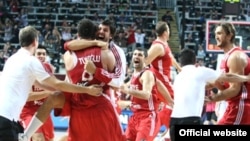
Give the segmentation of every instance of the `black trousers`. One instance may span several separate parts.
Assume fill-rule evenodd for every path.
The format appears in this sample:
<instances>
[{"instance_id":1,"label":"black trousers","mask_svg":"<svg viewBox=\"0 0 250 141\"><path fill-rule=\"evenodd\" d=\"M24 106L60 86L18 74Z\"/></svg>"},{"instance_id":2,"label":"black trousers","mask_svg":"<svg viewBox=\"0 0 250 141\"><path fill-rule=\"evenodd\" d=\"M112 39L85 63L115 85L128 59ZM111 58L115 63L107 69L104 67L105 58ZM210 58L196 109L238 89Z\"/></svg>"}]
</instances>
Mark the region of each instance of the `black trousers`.
<instances>
[{"instance_id":1,"label":"black trousers","mask_svg":"<svg viewBox=\"0 0 250 141\"><path fill-rule=\"evenodd\" d=\"M0 116L0 141L18 141L18 133L23 133L24 129L23 128L19 122L12 121L4 117Z\"/></svg>"},{"instance_id":2,"label":"black trousers","mask_svg":"<svg viewBox=\"0 0 250 141\"><path fill-rule=\"evenodd\" d=\"M185 117L183 118L171 118L170 121L170 137L171 141L175 141L175 125L200 125L202 124L201 119L200 117Z\"/></svg>"}]
</instances>

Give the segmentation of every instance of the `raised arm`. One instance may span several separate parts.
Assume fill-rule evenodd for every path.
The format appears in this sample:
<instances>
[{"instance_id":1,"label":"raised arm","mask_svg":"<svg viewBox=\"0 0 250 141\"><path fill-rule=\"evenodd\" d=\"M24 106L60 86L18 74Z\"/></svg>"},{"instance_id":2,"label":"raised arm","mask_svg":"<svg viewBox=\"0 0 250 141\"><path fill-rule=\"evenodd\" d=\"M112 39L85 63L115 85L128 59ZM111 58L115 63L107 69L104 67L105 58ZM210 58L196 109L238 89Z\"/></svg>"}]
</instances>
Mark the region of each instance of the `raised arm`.
<instances>
[{"instance_id":1,"label":"raised arm","mask_svg":"<svg viewBox=\"0 0 250 141\"><path fill-rule=\"evenodd\" d=\"M181 71L181 67L177 61L176 60L172 53L171 54L172 64L177 70L179 73Z\"/></svg>"},{"instance_id":2,"label":"raised arm","mask_svg":"<svg viewBox=\"0 0 250 141\"><path fill-rule=\"evenodd\" d=\"M164 55L164 49L162 45L160 44L155 44L151 46L148 51L148 55L145 59L145 64L146 66L151 64L153 60L156 60L154 59L160 56Z\"/></svg>"},{"instance_id":3,"label":"raised arm","mask_svg":"<svg viewBox=\"0 0 250 141\"><path fill-rule=\"evenodd\" d=\"M115 69L112 73L107 71L107 70L100 68L96 67L92 61L91 63L91 61L84 65L87 67L85 68L89 73L94 74L94 77L100 81L101 81L111 86L116 87L118 86L119 88L123 83L125 78L126 70L126 58L124 52L121 48L117 47L111 47L110 49L114 55L116 63L115 68Z\"/></svg>"},{"instance_id":4,"label":"raised arm","mask_svg":"<svg viewBox=\"0 0 250 141\"><path fill-rule=\"evenodd\" d=\"M108 47L108 43L106 42L101 41L97 40L83 40L75 39L77 40L72 40L65 43L64 45L64 49L67 50L71 50L76 51L74 50L79 50L90 47L95 46L102 47L100 48L107 49Z\"/></svg>"}]
</instances>

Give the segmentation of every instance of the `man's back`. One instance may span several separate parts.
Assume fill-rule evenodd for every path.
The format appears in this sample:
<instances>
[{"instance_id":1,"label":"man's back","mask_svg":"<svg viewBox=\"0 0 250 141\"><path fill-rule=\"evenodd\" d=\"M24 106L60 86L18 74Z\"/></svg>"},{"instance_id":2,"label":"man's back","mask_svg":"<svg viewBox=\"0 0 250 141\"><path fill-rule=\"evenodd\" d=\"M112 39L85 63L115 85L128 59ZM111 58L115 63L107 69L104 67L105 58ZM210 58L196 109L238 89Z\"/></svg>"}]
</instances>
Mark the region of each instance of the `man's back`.
<instances>
[{"instance_id":1,"label":"man's back","mask_svg":"<svg viewBox=\"0 0 250 141\"><path fill-rule=\"evenodd\" d=\"M71 52L71 56L72 62L68 64L68 61L65 62L67 73L70 81L75 84L88 86L94 84L101 85L103 88L104 94L109 88L109 86L100 81L93 77L93 75L85 71L84 69L86 61L88 60L92 61L95 65L96 67L103 68L107 70L114 70L114 60L112 54L108 53L111 51L105 51L98 47L93 47L89 48L85 48L87 49ZM92 104L96 104L101 102L103 97L95 97L88 95L83 95L76 94L72 96L74 102L75 100L75 104L79 105L91 106ZM71 68L68 67L71 66Z\"/></svg>"},{"instance_id":2,"label":"man's back","mask_svg":"<svg viewBox=\"0 0 250 141\"><path fill-rule=\"evenodd\" d=\"M114 57L112 52L107 50L101 50L100 48L92 47L90 48L74 52L74 67L69 70L68 68L67 59L65 63L68 72L69 78L73 83L82 85L97 84L103 86L103 91L102 95L98 97L94 97L86 94L73 94L70 100L71 113L69 133L69 137L73 140L89 140L93 141L106 140L119 140L123 141L123 137L121 128L114 108L110 100L110 98L105 91L109 89L109 86L98 80L92 76L88 72L86 75L84 68L85 63L84 59L88 59L92 61L95 65L95 66L100 68L104 68L108 70L114 70L114 66L115 62ZM82 133L86 134L83 137ZM96 133L100 133L97 136ZM107 128L109 130L107 133Z\"/></svg>"},{"instance_id":3,"label":"man's back","mask_svg":"<svg viewBox=\"0 0 250 141\"><path fill-rule=\"evenodd\" d=\"M166 53L162 56L159 56L153 60L151 64L152 68L152 69L156 74L157 78L164 82L164 81L166 82L170 81L170 73L172 64L171 57L169 54L171 54L171 52L170 48L166 45L165 46L162 42L158 41L154 41L153 44L157 44L161 45L164 49L164 53Z\"/></svg>"},{"instance_id":4,"label":"man's back","mask_svg":"<svg viewBox=\"0 0 250 141\"><path fill-rule=\"evenodd\" d=\"M213 70L205 67L197 67L193 65L187 65L183 67L182 66L182 70L176 77L173 85L175 98L174 99L174 106L173 111L171 116L174 117L182 117L195 116L200 117L201 115L202 110L204 101L205 93L205 86L207 82L211 82L215 80L220 75ZM196 107L195 109L192 107Z\"/></svg>"},{"instance_id":5,"label":"man's back","mask_svg":"<svg viewBox=\"0 0 250 141\"><path fill-rule=\"evenodd\" d=\"M17 120L19 119L19 115L21 112L22 108L26 101L27 100L30 89L36 78L39 80L41 80L49 76L45 71L42 66L39 60L34 57L35 56L28 55L26 54L31 54L26 50L22 48L18 51L18 52L8 59L5 65L5 67L2 73L1 80L1 87L0 91L1 91L0 95L1 95L0 103L4 105L5 105L5 107L1 106L0 111L0 115L4 116L4 117L13 119L13 117ZM12 101L5 101L5 99L8 99ZM18 64L15 62L19 62Z\"/></svg>"}]
</instances>

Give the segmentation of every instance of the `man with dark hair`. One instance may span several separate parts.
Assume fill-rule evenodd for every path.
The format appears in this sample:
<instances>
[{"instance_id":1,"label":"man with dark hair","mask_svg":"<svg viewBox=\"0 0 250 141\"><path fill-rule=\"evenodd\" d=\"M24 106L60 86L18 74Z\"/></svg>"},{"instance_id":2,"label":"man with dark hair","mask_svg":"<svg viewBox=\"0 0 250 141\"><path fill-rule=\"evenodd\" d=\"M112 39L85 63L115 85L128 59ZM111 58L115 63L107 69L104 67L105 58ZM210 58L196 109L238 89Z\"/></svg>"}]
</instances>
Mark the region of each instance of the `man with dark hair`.
<instances>
[{"instance_id":1,"label":"man with dark hair","mask_svg":"<svg viewBox=\"0 0 250 141\"><path fill-rule=\"evenodd\" d=\"M176 77L173 86L175 98L174 96L174 105L172 111L170 123L170 133L171 141L175 141L175 125L198 125L202 124L201 121L201 116L205 98L205 88L206 84L210 83L214 83L216 81L220 82L225 81L234 82L238 82L247 81L241 79L238 75L234 75L228 76L224 74L219 73L212 69L204 67L195 67L196 59L196 55L194 51L190 49L183 49L180 54L179 60L182 70Z\"/></svg>"},{"instance_id":2,"label":"man with dark hair","mask_svg":"<svg viewBox=\"0 0 250 141\"><path fill-rule=\"evenodd\" d=\"M140 48L136 48L133 52L132 62L134 68L134 72L131 78L129 85L125 85L120 89L123 93L131 95L131 109L133 113L129 120L127 129L126 130L126 139L130 141L153 141L157 135L159 131L160 127L160 120L157 112L159 104L157 100L157 92L163 93L167 96L164 97L171 107L173 104L172 98L163 83L156 78L154 74L149 68L145 67L144 60L146 56L144 49Z\"/></svg>"},{"instance_id":3,"label":"man with dark hair","mask_svg":"<svg viewBox=\"0 0 250 141\"><path fill-rule=\"evenodd\" d=\"M107 71L101 68L95 66L93 62L91 61L86 62L86 71L94 75L93 76L93 77L109 85L114 87L118 87L122 85L125 79L126 69L126 59L124 51L112 41L116 31L116 27L115 27L114 23L109 20L104 20L99 26L98 32L97 33L97 37L95 37L99 40L93 41L75 40L71 41L66 44L65 45L66 49L75 50L77 50L92 46L93 44L98 46L102 46L103 49L107 49L110 50L115 58L115 67L114 71L110 72ZM109 93L111 99L114 105L117 106L116 102L115 98L116 100L119 96L115 94L114 90L111 89L108 93ZM104 41L106 43L104 47L103 46L103 42L100 41Z\"/></svg>"},{"instance_id":4,"label":"man with dark hair","mask_svg":"<svg viewBox=\"0 0 250 141\"><path fill-rule=\"evenodd\" d=\"M90 73L85 70L87 62L92 61L97 68L103 69L109 72L113 71L115 66L115 58L110 50L102 50L101 48L93 46L93 47L88 48L77 51L67 51L64 55L65 66L67 73L69 79L72 83L80 85L87 85L97 84L102 86L103 90L102 95L98 97L88 96L81 96L76 93L70 94L63 94L54 95L50 96L46 102L41 107L38 111L36 117L42 120L47 118L44 116L48 113L50 113L53 108L60 108L55 111L57 115L66 116L70 116L69 127L69 139L75 141L81 140L88 141L98 141L102 140L113 141L111 140L119 141L123 141L124 139L123 133L118 117L107 92L110 87L105 83L97 79ZM79 39L87 41L89 40L93 40L97 31L97 27L88 19L84 19L79 22L78 31ZM29 134L33 132L32 128L27 129L25 133ZM44 112L45 110L46 114Z\"/></svg>"},{"instance_id":5,"label":"man with dark hair","mask_svg":"<svg viewBox=\"0 0 250 141\"><path fill-rule=\"evenodd\" d=\"M20 127L18 123L21 111L24 105L28 98L31 88L34 83L39 84L42 88L46 87L46 88L50 87L61 91L81 93L88 94L95 96L99 96L102 89L91 86L79 86L62 81L59 80L55 77L46 72L40 61L36 58L33 55L38 46L38 36L37 31L34 27L30 26L26 26L20 30L19 37L21 48L7 60L2 73L0 83L0 140L17 141L18 139L18 133L22 132ZM41 120L36 122L41 125Z\"/></svg>"},{"instance_id":6,"label":"man with dark hair","mask_svg":"<svg viewBox=\"0 0 250 141\"><path fill-rule=\"evenodd\" d=\"M94 77L99 80L109 84L110 85L118 86L118 87L123 84L123 80L125 79L126 69L126 59L124 51L112 41L116 31L116 27L115 27L114 23L109 20L104 20L99 26L98 32L97 33L97 37L98 41L92 41L74 40L66 43L65 45L65 49L68 50L78 50L94 46L98 46L103 48L104 49L109 49L113 54L115 58L116 63L116 67L114 72L112 73L108 73L106 70L95 67L95 66L91 61L87 62L87 66L86 70L91 73L94 74ZM105 74L109 74L109 75L105 75ZM106 42L106 44L103 43ZM105 41L103 42L100 41Z\"/></svg>"}]
</instances>

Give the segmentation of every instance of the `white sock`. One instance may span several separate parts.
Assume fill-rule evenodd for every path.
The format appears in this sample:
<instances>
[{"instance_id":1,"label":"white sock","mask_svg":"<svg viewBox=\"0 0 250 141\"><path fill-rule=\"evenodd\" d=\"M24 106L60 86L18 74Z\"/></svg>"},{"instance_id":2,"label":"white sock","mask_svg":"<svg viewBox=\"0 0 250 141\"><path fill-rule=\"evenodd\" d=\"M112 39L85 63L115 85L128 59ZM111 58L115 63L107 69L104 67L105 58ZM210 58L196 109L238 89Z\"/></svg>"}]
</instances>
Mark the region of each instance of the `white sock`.
<instances>
[{"instance_id":1,"label":"white sock","mask_svg":"<svg viewBox=\"0 0 250 141\"><path fill-rule=\"evenodd\" d=\"M24 133L28 138L29 140L32 136L38 129L43 123L43 122L39 120L36 116L33 116L28 126L25 130Z\"/></svg>"}]
</instances>

